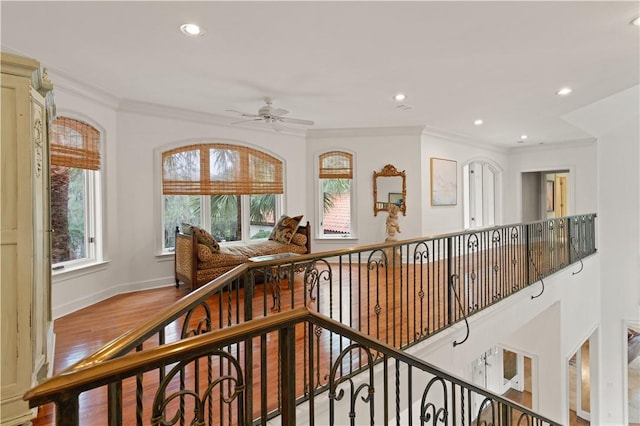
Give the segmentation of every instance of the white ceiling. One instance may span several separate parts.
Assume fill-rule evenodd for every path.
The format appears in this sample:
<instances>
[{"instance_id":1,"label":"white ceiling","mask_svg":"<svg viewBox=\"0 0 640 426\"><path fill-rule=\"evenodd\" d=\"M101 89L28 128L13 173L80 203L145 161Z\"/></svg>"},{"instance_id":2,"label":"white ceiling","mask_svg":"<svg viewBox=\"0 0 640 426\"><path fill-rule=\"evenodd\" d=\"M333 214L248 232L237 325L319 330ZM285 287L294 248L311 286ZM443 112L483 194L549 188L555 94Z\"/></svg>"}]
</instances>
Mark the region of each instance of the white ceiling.
<instances>
[{"instance_id":1,"label":"white ceiling","mask_svg":"<svg viewBox=\"0 0 640 426\"><path fill-rule=\"evenodd\" d=\"M289 109L291 117L314 120L314 129L401 126L424 126L434 130L467 137L495 145L514 146L522 133L529 135L526 145L580 139L590 136L562 119L562 115L640 83L640 28L628 23L640 14L638 1L526 2L522 1L374 2L176 2L16 2L0 1L1 49L34 57L52 70L105 91L119 99L163 105L229 117L230 121L239 121L228 109L256 112L265 96L274 98L274 106ZM188 21L205 27L206 36L188 39L177 28ZM408 94L405 111L391 98L397 91ZM575 91L565 98L554 94L561 86L570 86ZM475 118L483 118L484 126L472 125Z\"/></svg>"}]
</instances>

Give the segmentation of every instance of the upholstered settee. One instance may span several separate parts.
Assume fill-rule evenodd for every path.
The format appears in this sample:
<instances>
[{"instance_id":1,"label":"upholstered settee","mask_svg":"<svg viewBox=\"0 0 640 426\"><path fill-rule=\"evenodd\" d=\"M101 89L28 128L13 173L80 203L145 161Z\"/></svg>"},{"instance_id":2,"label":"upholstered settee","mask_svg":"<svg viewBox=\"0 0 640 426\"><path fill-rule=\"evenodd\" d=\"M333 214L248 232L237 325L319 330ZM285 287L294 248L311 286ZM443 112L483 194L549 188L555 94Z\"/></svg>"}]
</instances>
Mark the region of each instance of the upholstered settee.
<instances>
[{"instance_id":1,"label":"upholstered settee","mask_svg":"<svg viewBox=\"0 0 640 426\"><path fill-rule=\"evenodd\" d=\"M255 241L244 244L232 244L220 246L206 231L196 226L176 227L175 244L175 283L178 288L180 281L194 289L195 289L236 267L248 261L250 257L282 253L291 253L304 254L310 252L310 226L308 221L305 226L297 226L288 230L282 231L282 226L278 231L278 225L282 223L282 217L268 239Z\"/></svg>"}]
</instances>

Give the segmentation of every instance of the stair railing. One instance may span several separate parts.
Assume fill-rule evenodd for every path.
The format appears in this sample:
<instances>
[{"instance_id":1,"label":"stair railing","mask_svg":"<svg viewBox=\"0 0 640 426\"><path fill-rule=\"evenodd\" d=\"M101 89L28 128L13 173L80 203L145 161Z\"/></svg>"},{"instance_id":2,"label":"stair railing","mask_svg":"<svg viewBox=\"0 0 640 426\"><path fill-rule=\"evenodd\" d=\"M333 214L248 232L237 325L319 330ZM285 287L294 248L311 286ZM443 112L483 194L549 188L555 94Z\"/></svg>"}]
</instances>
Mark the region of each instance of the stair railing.
<instances>
[{"instance_id":1,"label":"stair railing","mask_svg":"<svg viewBox=\"0 0 640 426\"><path fill-rule=\"evenodd\" d=\"M450 234L304 255L298 257L242 265L199 288L60 374L65 376L135 352L142 352L196 335L229 329L256 319L303 307L308 308L396 349L405 349L461 321L467 322L468 317L495 304L595 252L595 213L523 224L509 225ZM328 366L334 364L340 354L354 342L325 330L321 358L317 344L313 355L308 344L301 353L304 364L312 357L320 363L304 372L304 385L295 391L298 397L309 399L330 387ZM259 358L261 367L245 371L248 382L258 378L263 381L275 374L267 340L261 339L247 348L248 356ZM112 383L108 388L106 402L110 425L122 424L123 399L128 391L119 383ZM252 413L254 404L263 414L271 396L261 392L253 393L254 387L248 387L245 409ZM136 411L142 414L148 387L141 376L135 378ZM362 362L340 363L340 375L356 375L364 368ZM157 371L159 381L164 380L168 372L162 369ZM305 327L304 340L309 338L310 329ZM277 407L283 395L276 393ZM537 270L529 268L534 260ZM184 404L184 394L179 400Z\"/></svg>"}]
</instances>

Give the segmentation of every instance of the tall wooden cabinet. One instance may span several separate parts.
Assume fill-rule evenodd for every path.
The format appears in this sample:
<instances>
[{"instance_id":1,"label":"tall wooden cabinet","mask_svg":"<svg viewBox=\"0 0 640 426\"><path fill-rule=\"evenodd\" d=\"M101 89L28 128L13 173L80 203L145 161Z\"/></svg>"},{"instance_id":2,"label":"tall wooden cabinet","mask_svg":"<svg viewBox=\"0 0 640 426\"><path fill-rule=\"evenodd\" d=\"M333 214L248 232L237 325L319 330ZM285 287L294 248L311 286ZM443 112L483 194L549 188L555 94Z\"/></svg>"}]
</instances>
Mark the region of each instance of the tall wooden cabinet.
<instances>
[{"instance_id":1,"label":"tall wooden cabinet","mask_svg":"<svg viewBox=\"0 0 640 426\"><path fill-rule=\"evenodd\" d=\"M48 123L53 111L51 84L42 76L39 61L0 52L1 113L0 182L0 303L1 329L0 334L1 350L0 379L0 424L4 426L23 424L29 421L35 414L21 398L29 388L50 375L53 363L53 333L51 311L50 241Z\"/></svg>"}]
</instances>

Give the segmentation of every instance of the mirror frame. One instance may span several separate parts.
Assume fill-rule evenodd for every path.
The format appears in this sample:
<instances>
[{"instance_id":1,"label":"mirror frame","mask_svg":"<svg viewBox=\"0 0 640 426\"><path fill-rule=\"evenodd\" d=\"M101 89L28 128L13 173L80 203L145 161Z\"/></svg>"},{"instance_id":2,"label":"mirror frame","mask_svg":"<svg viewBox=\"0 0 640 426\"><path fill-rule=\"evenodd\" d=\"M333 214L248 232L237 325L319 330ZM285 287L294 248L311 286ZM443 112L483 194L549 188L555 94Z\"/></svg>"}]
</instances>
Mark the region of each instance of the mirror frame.
<instances>
[{"instance_id":1,"label":"mirror frame","mask_svg":"<svg viewBox=\"0 0 640 426\"><path fill-rule=\"evenodd\" d=\"M389 203L387 202L377 202L377 179L380 177L402 177L402 204L399 209L406 217L406 175L405 171L398 171L392 164L386 164L380 172L374 171L373 176L373 180L374 216L377 216L377 213L381 211L388 211Z\"/></svg>"}]
</instances>

